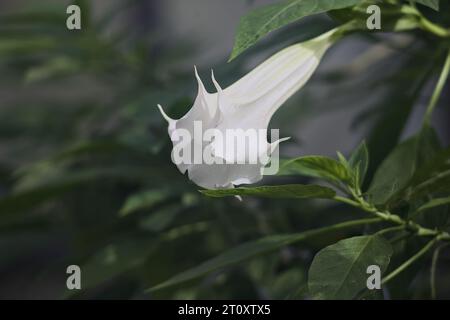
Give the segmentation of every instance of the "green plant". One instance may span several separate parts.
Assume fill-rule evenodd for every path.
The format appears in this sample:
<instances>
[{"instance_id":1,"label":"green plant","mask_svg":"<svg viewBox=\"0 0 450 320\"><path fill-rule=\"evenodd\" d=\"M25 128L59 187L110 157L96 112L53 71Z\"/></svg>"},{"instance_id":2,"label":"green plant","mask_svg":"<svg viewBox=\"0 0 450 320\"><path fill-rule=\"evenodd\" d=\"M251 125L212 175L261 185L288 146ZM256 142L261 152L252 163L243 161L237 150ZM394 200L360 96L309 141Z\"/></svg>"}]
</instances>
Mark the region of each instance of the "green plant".
<instances>
[{"instance_id":1,"label":"green plant","mask_svg":"<svg viewBox=\"0 0 450 320\"><path fill-rule=\"evenodd\" d=\"M430 251L435 250L430 279L431 297L436 298L436 263L441 244L446 244L450 239L448 231L448 210L446 206L450 203L449 192L448 168L449 150L441 147L431 123L431 116L450 72L450 49L448 45L450 30L432 22L422 15L413 2L409 5L394 2L377 2L385 11L384 17L394 32L404 30L403 20L409 20L405 29L420 28L437 36L445 55L441 73L427 107L420 130L417 134L396 146L376 169L372 179L365 180L369 165L369 151L364 141L347 159L338 151L338 160L321 156L306 156L286 161L280 172L292 175L305 175L330 184L333 188L316 185L289 184L200 191L204 194L212 197L235 196L253 196L275 198L323 198L341 202L370 214L379 219L364 221L355 220L354 223L381 223L380 228L369 235L344 239L317 252L309 270L308 285L310 295L317 298L346 299L361 297L369 293L364 280L368 277L364 270L371 265L378 265L385 274L382 283L386 284ZM348 21L341 32L346 33L365 29L365 8L372 2L362 1L336 1L331 3L291 0L261 8L242 18L230 61L267 33L308 14L340 9L347 12L329 13ZM154 291L194 278L211 271L305 239L338 228L347 228L349 224L343 223L331 227L308 231L295 235L268 237L244 244L175 277L149 290ZM396 242L398 234L415 242L417 237L426 243L419 251L398 265L389 264L394 251L391 242ZM444 224L424 225L421 220L430 213L431 208L439 208L445 212ZM424 2L431 8L438 10L438 2ZM371 182L368 188L361 188L367 180Z\"/></svg>"},{"instance_id":2,"label":"green plant","mask_svg":"<svg viewBox=\"0 0 450 320\"><path fill-rule=\"evenodd\" d=\"M0 277L2 284L27 279L26 289L0 289L1 296L72 298L275 298L279 299L320 298L357 299L384 298L380 290L370 291L365 287L366 265L378 264L383 272L385 298L447 298L450 293L437 280L449 277L445 247L449 241L449 148L441 144L430 120L438 104L446 101L443 93L449 70L449 1L430 1L343 1L289 0L255 10L241 20L230 64L213 68L224 82L234 81L252 58L313 37L337 25L347 26L343 37L363 40L371 48L354 61L316 74L300 96L290 99L273 124L289 134L313 117L320 117L338 108L356 112L354 127L364 130L365 140L346 157L339 152L337 158L309 155L283 161L279 175L263 181L269 185L222 190L198 190L170 162L170 144L164 123L155 107L158 102L168 107L169 114L181 116L192 101L192 72L177 65L188 60L194 48L189 40L171 46L153 30L130 32L131 27L113 29L116 17L138 8L142 1L123 1L95 18L89 1L77 1L85 15L86 26L79 33L65 30L65 4L38 5L0 14L0 84L3 92L18 92L0 101L0 249ZM422 95L430 96L423 123L414 135L402 141L401 136ZM63 275L68 264L80 264L83 276L81 292L66 291ZM382 30L367 31L365 7L374 3L382 8ZM273 37L258 42L269 32L282 27ZM243 195L243 203L232 198L227 195ZM408 36L404 42L394 38L400 33ZM321 95L314 94L314 86L321 87ZM433 92L428 94L427 83L433 83ZM307 21L294 22L313 13Z\"/></svg>"}]
</instances>

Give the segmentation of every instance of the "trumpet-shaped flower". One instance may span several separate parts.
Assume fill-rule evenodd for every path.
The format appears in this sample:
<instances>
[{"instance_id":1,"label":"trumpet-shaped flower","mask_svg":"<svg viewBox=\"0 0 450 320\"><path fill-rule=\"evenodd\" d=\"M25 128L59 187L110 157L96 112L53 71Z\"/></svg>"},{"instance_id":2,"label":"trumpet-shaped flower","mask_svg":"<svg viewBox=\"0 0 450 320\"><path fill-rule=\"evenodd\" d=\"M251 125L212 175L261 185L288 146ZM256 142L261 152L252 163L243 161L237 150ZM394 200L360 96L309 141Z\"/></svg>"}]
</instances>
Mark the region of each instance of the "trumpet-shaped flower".
<instances>
[{"instance_id":1,"label":"trumpet-shaped flower","mask_svg":"<svg viewBox=\"0 0 450 320\"><path fill-rule=\"evenodd\" d=\"M221 188L231 188L237 185L254 183L262 179L262 169L270 160L271 155L285 138L269 143L266 136L262 137L256 142L251 140L248 145L241 141L250 137L248 133L255 129L266 133L271 118L280 106L306 83L317 67L323 55L333 42L334 29L314 39L287 47L274 55L229 87L222 89L212 72L212 81L217 91L213 93L207 92L195 68L195 74L198 84L198 92L192 108L180 119L174 120L167 116L160 105L158 105L161 113L168 123L168 132L173 144L172 159L183 174L187 171L190 179L199 186L210 189ZM240 141L229 149L230 141L227 136L228 131L240 132L235 138ZM194 151L194 161L181 161L175 158L181 149L186 157L191 159L191 152ZM197 137L196 132L199 123L203 130L214 130L206 137ZM203 157L208 156L211 162L198 161L198 150ZM248 160L255 157L259 160L253 163Z\"/></svg>"}]
</instances>

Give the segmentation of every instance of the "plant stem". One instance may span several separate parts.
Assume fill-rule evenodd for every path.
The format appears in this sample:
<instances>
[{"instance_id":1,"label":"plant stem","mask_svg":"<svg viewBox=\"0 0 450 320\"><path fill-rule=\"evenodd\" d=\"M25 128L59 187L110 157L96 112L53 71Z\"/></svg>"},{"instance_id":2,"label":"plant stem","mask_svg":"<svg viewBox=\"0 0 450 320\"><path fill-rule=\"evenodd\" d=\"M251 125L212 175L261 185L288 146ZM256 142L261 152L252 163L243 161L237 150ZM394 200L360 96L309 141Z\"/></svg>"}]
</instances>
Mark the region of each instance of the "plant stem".
<instances>
[{"instance_id":1,"label":"plant stem","mask_svg":"<svg viewBox=\"0 0 450 320\"><path fill-rule=\"evenodd\" d=\"M424 30L434 34L435 35L441 37L450 37L450 31L432 22L422 15L420 15L419 20L420 27Z\"/></svg>"},{"instance_id":2,"label":"plant stem","mask_svg":"<svg viewBox=\"0 0 450 320\"><path fill-rule=\"evenodd\" d=\"M371 213L384 220L390 222L403 226L407 230L413 231L417 236L431 237L429 236L435 237L440 240L450 241L450 234L447 232L423 227L417 223L411 220L407 221L403 219L399 216L388 211L380 211L374 206L370 204L366 201L360 196L356 196L357 192L354 195L356 199L354 200L339 196L335 196L334 200L354 206L359 208L367 212Z\"/></svg>"},{"instance_id":3,"label":"plant stem","mask_svg":"<svg viewBox=\"0 0 450 320\"><path fill-rule=\"evenodd\" d=\"M432 247L437 241L444 240L450 241L450 234L446 232L423 227L414 221L407 221L403 219L398 215L392 214L388 211L381 212L373 205L367 202L360 194L361 194L360 190L350 190L350 191L355 200L337 196L334 197L335 200L360 208L365 211L372 213L382 219L400 225L396 227L387 228L379 232L379 234L401 228L407 230L412 230L417 236L431 236L434 238L416 254L405 262L385 278L382 283L386 283L396 276L431 249ZM434 279L434 273L431 278Z\"/></svg>"},{"instance_id":4,"label":"plant stem","mask_svg":"<svg viewBox=\"0 0 450 320\"><path fill-rule=\"evenodd\" d=\"M424 120L424 125L428 125L431 121L431 116L443 89L445 83L449 73L450 69L450 49L449 49L444 65L433 93L425 113Z\"/></svg>"},{"instance_id":5,"label":"plant stem","mask_svg":"<svg viewBox=\"0 0 450 320\"><path fill-rule=\"evenodd\" d=\"M418 21L420 28L433 34L437 36L447 38L445 37L450 37L450 30L444 28L439 25L434 23L426 18L419 10L413 1L408 1L410 2L410 6L403 6L402 8L402 12L412 14L417 16L419 20Z\"/></svg>"},{"instance_id":6,"label":"plant stem","mask_svg":"<svg viewBox=\"0 0 450 320\"><path fill-rule=\"evenodd\" d=\"M448 243L447 243L436 248L433 253L431 269L430 280L431 293L431 297L433 300L436 299L437 295L436 284L436 272L439 255L441 249L448 245Z\"/></svg>"},{"instance_id":7,"label":"plant stem","mask_svg":"<svg viewBox=\"0 0 450 320\"><path fill-rule=\"evenodd\" d=\"M429 250L430 250L437 240L437 238L434 238L426 244L422 249L409 259L406 261L391 273L383 279L382 284L386 283L395 277L403 271L413 263L420 258Z\"/></svg>"},{"instance_id":8,"label":"plant stem","mask_svg":"<svg viewBox=\"0 0 450 320\"><path fill-rule=\"evenodd\" d=\"M334 200L351 205L356 207L360 207L358 202L357 204L357 202L347 198L339 196L335 196L334 199Z\"/></svg>"},{"instance_id":9,"label":"plant stem","mask_svg":"<svg viewBox=\"0 0 450 320\"><path fill-rule=\"evenodd\" d=\"M394 231L404 230L404 226L402 225L398 226L397 226L386 228L381 230L376 233L378 235L382 235L386 233L388 233Z\"/></svg>"}]
</instances>

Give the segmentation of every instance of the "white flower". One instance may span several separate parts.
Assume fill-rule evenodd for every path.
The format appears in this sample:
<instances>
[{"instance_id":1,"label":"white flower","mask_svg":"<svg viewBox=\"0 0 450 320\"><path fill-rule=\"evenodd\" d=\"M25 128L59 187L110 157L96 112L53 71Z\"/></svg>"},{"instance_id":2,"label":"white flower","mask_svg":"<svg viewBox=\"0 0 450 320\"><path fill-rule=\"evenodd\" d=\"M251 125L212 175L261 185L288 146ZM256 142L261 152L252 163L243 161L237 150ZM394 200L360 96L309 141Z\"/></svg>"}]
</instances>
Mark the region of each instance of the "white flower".
<instances>
[{"instance_id":1,"label":"white flower","mask_svg":"<svg viewBox=\"0 0 450 320\"><path fill-rule=\"evenodd\" d=\"M231 153L228 148L224 148L224 142L216 137L208 141L194 138L194 123L200 121L203 130L214 129L225 136L227 130L238 129L267 130L271 117L283 103L306 83L317 67L324 53L333 42L334 29L320 36L305 42L293 45L282 50L265 61L249 73L227 88L221 89L212 72L212 80L217 90L216 94L207 92L195 68L195 74L198 84L198 94L192 107L180 120L174 120L167 116L159 104L159 110L168 123L168 131L173 143L172 161L174 158L174 150L189 145L190 150L198 149L210 154L218 163L209 164L202 162L191 161L187 163L175 162L178 168L183 174L187 171L190 179L199 186L210 189L223 188L231 188L237 185L254 183L262 179L262 169L268 162L269 158L253 163L242 163L242 160L248 160L254 153L271 155L277 147L279 143L289 138L284 138L271 143L264 137L263 142L259 141L257 150L244 146ZM191 134L189 139L180 139L180 130Z\"/></svg>"}]
</instances>

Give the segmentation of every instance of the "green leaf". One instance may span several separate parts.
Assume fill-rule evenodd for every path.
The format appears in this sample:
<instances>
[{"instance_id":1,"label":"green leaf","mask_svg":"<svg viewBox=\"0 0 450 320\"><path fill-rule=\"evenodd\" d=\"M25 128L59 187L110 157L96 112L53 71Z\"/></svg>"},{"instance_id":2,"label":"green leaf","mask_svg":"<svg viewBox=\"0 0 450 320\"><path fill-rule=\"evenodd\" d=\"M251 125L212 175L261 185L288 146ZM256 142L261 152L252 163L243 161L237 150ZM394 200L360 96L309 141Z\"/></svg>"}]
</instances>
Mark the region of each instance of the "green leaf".
<instances>
[{"instance_id":1,"label":"green leaf","mask_svg":"<svg viewBox=\"0 0 450 320\"><path fill-rule=\"evenodd\" d=\"M412 137L399 144L388 156L382 163L376 172L371 185L368 191L371 201L376 204L383 204L388 202L393 199L395 195L407 187L411 184L411 180L415 173L417 167L425 161L427 157L435 153L437 148L437 143L434 129L425 127L421 131L418 135Z\"/></svg>"},{"instance_id":2,"label":"green leaf","mask_svg":"<svg viewBox=\"0 0 450 320\"><path fill-rule=\"evenodd\" d=\"M369 161L369 155L366 143L363 141L352 153L349 159L349 164L352 169L356 172L357 171L357 175L358 177L356 183L360 186L363 184L365 176L367 172Z\"/></svg>"},{"instance_id":3,"label":"green leaf","mask_svg":"<svg viewBox=\"0 0 450 320\"><path fill-rule=\"evenodd\" d=\"M143 191L128 197L125 203L119 212L119 215L124 216L142 209L148 209L166 199L170 195L166 192L158 189L159 190L149 190Z\"/></svg>"},{"instance_id":4,"label":"green leaf","mask_svg":"<svg viewBox=\"0 0 450 320\"><path fill-rule=\"evenodd\" d=\"M301 233L282 235L274 235L262 238L255 241L245 243L238 246L189 270L183 272L158 285L148 289L147 291L155 291L182 283L199 277L222 268L245 261L259 255L271 252L279 248L317 236L334 231L341 230L367 224L379 222L381 220L376 219L364 219L345 222L322 228L311 230Z\"/></svg>"},{"instance_id":5,"label":"green leaf","mask_svg":"<svg viewBox=\"0 0 450 320\"><path fill-rule=\"evenodd\" d=\"M293 174L297 174L320 178L336 182L338 181L342 181L346 182L351 180L351 174L345 165L331 158L320 156L306 156L290 160L285 163L280 168L279 174L282 175Z\"/></svg>"},{"instance_id":6,"label":"green leaf","mask_svg":"<svg viewBox=\"0 0 450 320\"><path fill-rule=\"evenodd\" d=\"M341 152L337 151L337 155L340 163L346 167L348 169L350 167L348 162L344 155Z\"/></svg>"},{"instance_id":7,"label":"green leaf","mask_svg":"<svg viewBox=\"0 0 450 320\"><path fill-rule=\"evenodd\" d=\"M141 220L140 219L139 225L142 229L147 230L154 232L159 232L167 228L174 220L177 215L181 210L177 204L173 204L158 210L154 212L149 216L145 217Z\"/></svg>"},{"instance_id":8,"label":"green leaf","mask_svg":"<svg viewBox=\"0 0 450 320\"><path fill-rule=\"evenodd\" d=\"M426 6L436 11L439 11L439 0L412 0L414 1L421 4Z\"/></svg>"},{"instance_id":9,"label":"green leaf","mask_svg":"<svg viewBox=\"0 0 450 320\"><path fill-rule=\"evenodd\" d=\"M419 132L417 136L417 144L416 157L417 167L423 166L425 164L438 153L442 149L441 144L437 135L436 131L430 126L426 125L426 126L422 128Z\"/></svg>"},{"instance_id":10,"label":"green leaf","mask_svg":"<svg viewBox=\"0 0 450 320\"><path fill-rule=\"evenodd\" d=\"M378 265L383 273L386 270L393 252L389 242L380 237L376 236L360 236L342 240L321 250L315 257L312 263L309 271L308 284L310 292L316 299L353 299L362 289L366 288L366 283L368 276L366 272L368 266L373 265Z\"/></svg>"},{"instance_id":11,"label":"green leaf","mask_svg":"<svg viewBox=\"0 0 450 320\"><path fill-rule=\"evenodd\" d=\"M256 196L274 198L333 198L335 195L335 191L327 187L316 185L309 185L291 184L289 185L261 186L259 187L243 187L232 189L201 190L199 191L207 196L216 197L220 197L238 195Z\"/></svg>"},{"instance_id":12,"label":"green leaf","mask_svg":"<svg viewBox=\"0 0 450 320\"><path fill-rule=\"evenodd\" d=\"M440 206L450 204L450 197L446 197L444 198L437 198L433 199L425 204L421 206L417 209L418 212L423 211Z\"/></svg>"},{"instance_id":13,"label":"green leaf","mask_svg":"<svg viewBox=\"0 0 450 320\"><path fill-rule=\"evenodd\" d=\"M416 165L414 156L416 149L416 140L414 137L405 141L397 146L382 163L376 172L371 185L368 191L370 200L376 204L385 204L393 195L404 187L412 176L415 170Z\"/></svg>"},{"instance_id":14,"label":"green leaf","mask_svg":"<svg viewBox=\"0 0 450 320\"><path fill-rule=\"evenodd\" d=\"M408 199L412 198L416 198L424 195L442 192L450 192L450 149L446 149L439 152L424 165L419 168L412 178L409 188L404 191L404 197Z\"/></svg>"},{"instance_id":15,"label":"green leaf","mask_svg":"<svg viewBox=\"0 0 450 320\"><path fill-rule=\"evenodd\" d=\"M39 66L33 67L28 70L25 75L25 83L31 83L46 80L69 75L79 71L80 67L78 62L63 56L59 56L52 59L48 61L44 64Z\"/></svg>"},{"instance_id":16,"label":"green leaf","mask_svg":"<svg viewBox=\"0 0 450 320\"><path fill-rule=\"evenodd\" d=\"M325 12L330 10L343 8L351 6L361 2L361 0L336 0L332 1L326 0L287 0L275 4L264 6L253 11L241 18L233 50L230 57L230 62L245 50L253 45L261 38L270 32L309 15Z\"/></svg>"}]
</instances>

